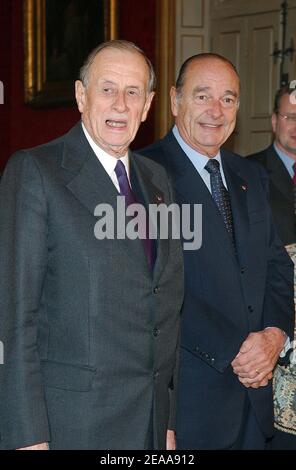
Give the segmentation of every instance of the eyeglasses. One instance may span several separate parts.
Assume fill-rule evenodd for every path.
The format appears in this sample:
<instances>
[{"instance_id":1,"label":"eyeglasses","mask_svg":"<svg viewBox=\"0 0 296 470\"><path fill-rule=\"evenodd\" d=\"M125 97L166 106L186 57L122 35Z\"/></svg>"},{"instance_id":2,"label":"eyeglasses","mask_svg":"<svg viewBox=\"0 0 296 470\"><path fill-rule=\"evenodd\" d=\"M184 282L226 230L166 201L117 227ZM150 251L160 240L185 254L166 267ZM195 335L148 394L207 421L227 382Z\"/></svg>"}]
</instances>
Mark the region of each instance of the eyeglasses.
<instances>
[{"instance_id":1,"label":"eyeglasses","mask_svg":"<svg viewBox=\"0 0 296 470\"><path fill-rule=\"evenodd\" d=\"M279 112L277 114L281 117L288 122L296 122L296 114L290 115L286 115Z\"/></svg>"}]
</instances>

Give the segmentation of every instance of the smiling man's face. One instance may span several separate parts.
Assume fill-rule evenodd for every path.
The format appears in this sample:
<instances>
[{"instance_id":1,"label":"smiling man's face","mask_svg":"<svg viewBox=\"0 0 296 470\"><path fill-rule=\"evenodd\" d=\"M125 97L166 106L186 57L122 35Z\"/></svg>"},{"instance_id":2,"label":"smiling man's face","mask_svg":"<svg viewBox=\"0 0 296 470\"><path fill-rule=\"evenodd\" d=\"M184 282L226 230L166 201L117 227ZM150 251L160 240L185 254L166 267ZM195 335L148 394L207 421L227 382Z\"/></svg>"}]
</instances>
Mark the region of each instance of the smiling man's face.
<instances>
[{"instance_id":1,"label":"smiling man's face","mask_svg":"<svg viewBox=\"0 0 296 470\"><path fill-rule=\"evenodd\" d=\"M82 120L88 132L97 145L111 155L118 158L126 154L130 144L134 139L141 122L145 120L152 101L154 93L148 91L149 70L144 58L136 52L111 48L107 48L99 52L90 68L87 82L84 87L80 80L76 82L76 98L79 110L82 114Z\"/></svg>"},{"instance_id":2,"label":"smiling man's face","mask_svg":"<svg viewBox=\"0 0 296 470\"><path fill-rule=\"evenodd\" d=\"M296 161L296 105L287 92L286 94L282 96L280 100L279 109L277 113L273 113L272 118L272 125L273 131L275 135L275 141L278 147L285 153Z\"/></svg>"},{"instance_id":3,"label":"smiling man's face","mask_svg":"<svg viewBox=\"0 0 296 470\"><path fill-rule=\"evenodd\" d=\"M172 112L175 117L175 121L181 136L189 146L201 153L210 157L216 156L220 148L234 130L238 108L239 96L239 80L237 75L230 65L223 61L217 58L203 58L205 59L194 61L189 64L185 74L183 87L178 93L174 86L171 90L171 96Z\"/></svg>"}]
</instances>

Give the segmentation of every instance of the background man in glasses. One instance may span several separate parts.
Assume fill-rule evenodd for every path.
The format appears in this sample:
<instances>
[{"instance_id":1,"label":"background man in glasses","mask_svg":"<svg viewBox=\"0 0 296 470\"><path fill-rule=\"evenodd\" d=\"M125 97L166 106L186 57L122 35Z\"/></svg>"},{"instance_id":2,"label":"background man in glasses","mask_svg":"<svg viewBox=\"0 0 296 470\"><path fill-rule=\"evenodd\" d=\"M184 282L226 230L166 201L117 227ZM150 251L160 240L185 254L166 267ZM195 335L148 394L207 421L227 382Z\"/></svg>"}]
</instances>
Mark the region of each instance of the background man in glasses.
<instances>
[{"instance_id":1,"label":"background man in glasses","mask_svg":"<svg viewBox=\"0 0 296 470\"><path fill-rule=\"evenodd\" d=\"M284 245L288 245L296 242L296 219L294 205L294 189L296 182L296 109L295 98L290 94L295 90L289 88L289 85L278 90L275 96L274 108L272 116L272 127L275 138L272 145L260 152L250 156L251 159L260 162L266 169L269 175L270 181L270 203L276 227Z\"/></svg>"},{"instance_id":2,"label":"background man in glasses","mask_svg":"<svg viewBox=\"0 0 296 470\"><path fill-rule=\"evenodd\" d=\"M251 155L251 159L259 162L266 168L270 178L270 203L277 230L284 244L289 245L288 251L295 260L296 238L296 218L295 214L296 188L296 108L295 96L291 95L294 90L287 85L278 90L275 96L274 110L272 116L272 126L275 138L272 145L255 155ZM296 365L292 363L284 367L279 365L274 374L275 434L271 447L276 450L291 449L296 449L296 404L289 398L295 394L296 382L295 376Z\"/></svg>"}]
</instances>

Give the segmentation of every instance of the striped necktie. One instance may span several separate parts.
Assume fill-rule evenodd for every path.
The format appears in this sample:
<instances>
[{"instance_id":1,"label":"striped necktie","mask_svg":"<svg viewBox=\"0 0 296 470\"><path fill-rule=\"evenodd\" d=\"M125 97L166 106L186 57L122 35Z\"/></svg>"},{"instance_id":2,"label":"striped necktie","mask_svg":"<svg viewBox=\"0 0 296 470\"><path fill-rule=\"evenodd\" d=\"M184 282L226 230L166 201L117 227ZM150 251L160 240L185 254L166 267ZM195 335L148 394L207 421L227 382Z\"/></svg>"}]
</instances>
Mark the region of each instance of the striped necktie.
<instances>
[{"instance_id":1,"label":"striped necktie","mask_svg":"<svg viewBox=\"0 0 296 470\"><path fill-rule=\"evenodd\" d=\"M205 166L205 168L210 174L210 179L212 196L217 206L222 217L227 230L232 240L233 246L235 246L233 220L232 214L229 194L224 185L223 182L220 170L220 165L218 161L214 159L210 159Z\"/></svg>"}]
</instances>

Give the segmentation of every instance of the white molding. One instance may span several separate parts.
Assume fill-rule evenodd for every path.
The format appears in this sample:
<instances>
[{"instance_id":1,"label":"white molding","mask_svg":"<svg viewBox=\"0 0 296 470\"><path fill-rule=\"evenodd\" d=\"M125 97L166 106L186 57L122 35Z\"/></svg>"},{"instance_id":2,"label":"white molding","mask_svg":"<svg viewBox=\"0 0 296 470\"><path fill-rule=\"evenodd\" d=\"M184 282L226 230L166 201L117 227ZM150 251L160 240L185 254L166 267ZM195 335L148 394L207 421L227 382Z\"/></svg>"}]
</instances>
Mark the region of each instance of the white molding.
<instances>
[{"instance_id":1,"label":"white molding","mask_svg":"<svg viewBox=\"0 0 296 470\"><path fill-rule=\"evenodd\" d=\"M263 13L267 12L276 11L280 12L281 8L282 0L215 0L210 0L211 19L228 18L237 16L254 15L259 13ZM290 9L296 8L296 0L288 0L288 14Z\"/></svg>"}]
</instances>

